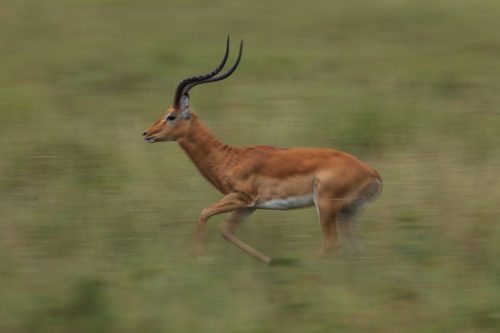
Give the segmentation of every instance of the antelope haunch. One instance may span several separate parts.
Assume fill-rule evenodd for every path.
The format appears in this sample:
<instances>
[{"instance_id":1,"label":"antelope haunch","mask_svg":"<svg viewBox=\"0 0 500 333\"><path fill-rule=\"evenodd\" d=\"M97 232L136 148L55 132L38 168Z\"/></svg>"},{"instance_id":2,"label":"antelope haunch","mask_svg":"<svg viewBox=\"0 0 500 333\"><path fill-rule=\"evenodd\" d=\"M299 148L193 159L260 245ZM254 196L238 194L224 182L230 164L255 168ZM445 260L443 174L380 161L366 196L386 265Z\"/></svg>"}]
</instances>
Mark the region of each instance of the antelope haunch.
<instances>
[{"instance_id":1,"label":"antelope haunch","mask_svg":"<svg viewBox=\"0 0 500 333\"><path fill-rule=\"evenodd\" d=\"M189 91L196 85L222 80L230 76L236 69L241 59L243 42L240 43L239 54L233 66L226 72L219 75L227 60L229 51L229 36L226 43L226 49L222 62L210 72L204 75L190 77L180 81L175 93L173 104L162 117L143 133L144 139L151 143L165 141L177 141L193 162L204 177L224 195L222 199L202 210L196 233L198 244L202 242L205 226L209 218L218 214L232 212L231 217L219 226L220 233L227 240L262 262L270 263L271 259L235 237L234 230L256 209L284 210L315 205L324 236L324 241L320 251L321 256L330 253L338 244L338 225L341 220L346 223L364 203L374 198L380 193L382 186L382 179L376 171L353 156L337 150L322 148L294 148L288 149L260 146L240 148L224 144L215 138L189 106Z\"/></svg>"}]
</instances>

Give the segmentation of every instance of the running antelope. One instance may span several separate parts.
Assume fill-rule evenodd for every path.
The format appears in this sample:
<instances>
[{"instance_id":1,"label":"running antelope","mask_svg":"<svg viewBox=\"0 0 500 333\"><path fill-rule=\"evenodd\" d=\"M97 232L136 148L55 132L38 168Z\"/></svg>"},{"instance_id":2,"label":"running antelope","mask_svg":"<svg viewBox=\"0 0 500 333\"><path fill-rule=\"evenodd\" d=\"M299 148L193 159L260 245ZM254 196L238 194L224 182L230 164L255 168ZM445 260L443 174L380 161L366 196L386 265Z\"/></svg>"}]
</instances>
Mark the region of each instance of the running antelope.
<instances>
[{"instance_id":1,"label":"running antelope","mask_svg":"<svg viewBox=\"0 0 500 333\"><path fill-rule=\"evenodd\" d=\"M267 264L271 263L271 258L265 255L238 239L233 232L252 213L257 209L285 210L315 205L324 236L324 241L318 255L326 255L338 246L338 223L346 223L364 203L374 198L380 193L382 186L381 176L376 171L353 156L337 150L324 148L277 148L266 146L259 146L240 148L224 144L213 135L189 106L189 92L194 86L218 81L229 77L237 68L242 56L243 40L240 44L238 57L230 69L225 73L218 75L226 63L229 52L229 36L226 43L226 50L221 63L208 74L186 78L178 84L172 105L165 114L143 133L144 139L151 143L166 141L177 141L204 177L218 190L224 195L220 200L202 210L197 227L196 236L198 248L202 241L205 227L209 218L215 215L232 212L231 217L219 226L219 231L224 238L260 261Z\"/></svg>"}]
</instances>

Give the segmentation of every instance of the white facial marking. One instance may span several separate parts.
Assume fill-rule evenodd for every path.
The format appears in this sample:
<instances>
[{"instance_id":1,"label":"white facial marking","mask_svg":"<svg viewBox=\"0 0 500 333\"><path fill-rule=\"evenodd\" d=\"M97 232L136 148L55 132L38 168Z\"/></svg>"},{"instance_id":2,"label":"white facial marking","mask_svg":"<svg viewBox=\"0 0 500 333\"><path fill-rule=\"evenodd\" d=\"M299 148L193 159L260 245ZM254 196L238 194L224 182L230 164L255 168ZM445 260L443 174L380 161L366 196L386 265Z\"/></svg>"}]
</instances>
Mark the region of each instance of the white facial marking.
<instances>
[{"instance_id":1,"label":"white facial marking","mask_svg":"<svg viewBox=\"0 0 500 333\"><path fill-rule=\"evenodd\" d=\"M304 207L309 206L313 204L313 193L305 195L299 196L286 197L288 198L273 199L268 201L257 203L254 207L262 209L284 210Z\"/></svg>"}]
</instances>

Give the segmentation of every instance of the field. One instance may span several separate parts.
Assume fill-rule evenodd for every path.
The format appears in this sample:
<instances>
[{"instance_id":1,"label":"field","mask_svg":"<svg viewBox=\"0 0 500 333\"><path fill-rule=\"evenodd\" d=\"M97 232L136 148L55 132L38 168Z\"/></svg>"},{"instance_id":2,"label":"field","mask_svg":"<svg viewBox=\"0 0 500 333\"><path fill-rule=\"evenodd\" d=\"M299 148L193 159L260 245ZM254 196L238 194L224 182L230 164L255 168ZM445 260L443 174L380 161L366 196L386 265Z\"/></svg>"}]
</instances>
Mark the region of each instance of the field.
<instances>
[{"instance_id":1,"label":"field","mask_svg":"<svg viewBox=\"0 0 500 333\"><path fill-rule=\"evenodd\" d=\"M0 294L0 333L125 332L235 333L282 332L500 332L500 2L455 0L415 1L391 0L313 1L90 0L4 0L0 2ZM239 40L244 37L245 49L239 70L225 82L193 88L190 104L217 137L231 145L324 146L351 152L378 170L384 179L384 193L360 215L355 228L363 244L364 254L354 253L347 242L335 258L320 260L312 257L323 241L314 209L256 212L238 232L242 239L273 258L296 259L295 265L270 267L261 264L220 238L216 226L225 216L210 219L206 240L206 261L193 256L194 231L200 210L220 197L175 143L145 144L140 134L170 106L176 85L183 77L208 71L220 60L227 34L232 35L232 60Z\"/></svg>"}]
</instances>

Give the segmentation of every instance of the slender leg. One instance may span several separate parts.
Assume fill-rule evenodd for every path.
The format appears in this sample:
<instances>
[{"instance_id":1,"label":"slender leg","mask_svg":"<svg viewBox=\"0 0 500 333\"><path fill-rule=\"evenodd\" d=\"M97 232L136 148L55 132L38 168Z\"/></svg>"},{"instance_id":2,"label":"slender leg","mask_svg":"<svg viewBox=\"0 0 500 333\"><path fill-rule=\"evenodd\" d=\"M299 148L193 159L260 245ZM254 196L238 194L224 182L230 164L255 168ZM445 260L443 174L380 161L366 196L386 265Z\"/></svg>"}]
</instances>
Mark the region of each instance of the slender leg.
<instances>
[{"instance_id":1,"label":"slender leg","mask_svg":"<svg viewBox=\"0 0 500 333\"><path fill-rule=\"evenodd\" d=\"M219 226L219 230L222 236L228 241L232 243L239 248L263 263L268 264L271 262L271 259L240 240L234 234L235 229L255 210L251 208L241 208L233 211L231 218L226 221L222 222Z\"/></svg>"},{"instance_id":2,"label":"slender leg","mask_svg":"<svg viewBox=\"0 0 500 333\"><path fill-rule=\"evenodd\" d=\"M250 204L248 196L245 195L239 192L232 192L227 195L220 200L202 210L199 220L196 232L196 237L197 241L196 244L197 252L201 254L202 244L203 238L206 224L209 218L216 215L232 211L239 208L245 208L249 204Z\"/></svg>"},{"instance_id":3,"label":"slender leg","mask_svg":"<svg viewBox=\"0 0 500 333\"><path fill-rule=\"evenodd\" d=\"M314 182L313 199L318 215L324 238L323 244L320 250L318 251L317 256L322 257L326 256L330 254L339 247L340 243L339 242L338 230L337 215L341 208L341 203L342 202L330 199L336 197L330 193L322 193L320 185L318 181Z\"/></svg>"},{"instance_id":4,"label":"slender leg","mask_svg":"<svg viewBox=\"0 0 500 333\"><path fill-rule=\"evenodd\" d=\"M330 214L332 213L325 212L323 216L320 216L320 222L324 237L323 244L317 255L321 257L331 254L333 250L337 249L339 246L339 240L337 226L337 220L335 214Z\"/></svg>"},{"instance_id":5,"label":"slender leg","mask_svg":"<svg viewBox=\"0 0 500 333\"><path fill-rule=\"evenodd\" d=\"M365 257L366 253L362 240L360 240L354 229L355 229L356 218L354 216L346 217L341 214L337 217L338 221L340 234L343 239L348 239L354 255Z\"/></svg>"}]
</instances>

